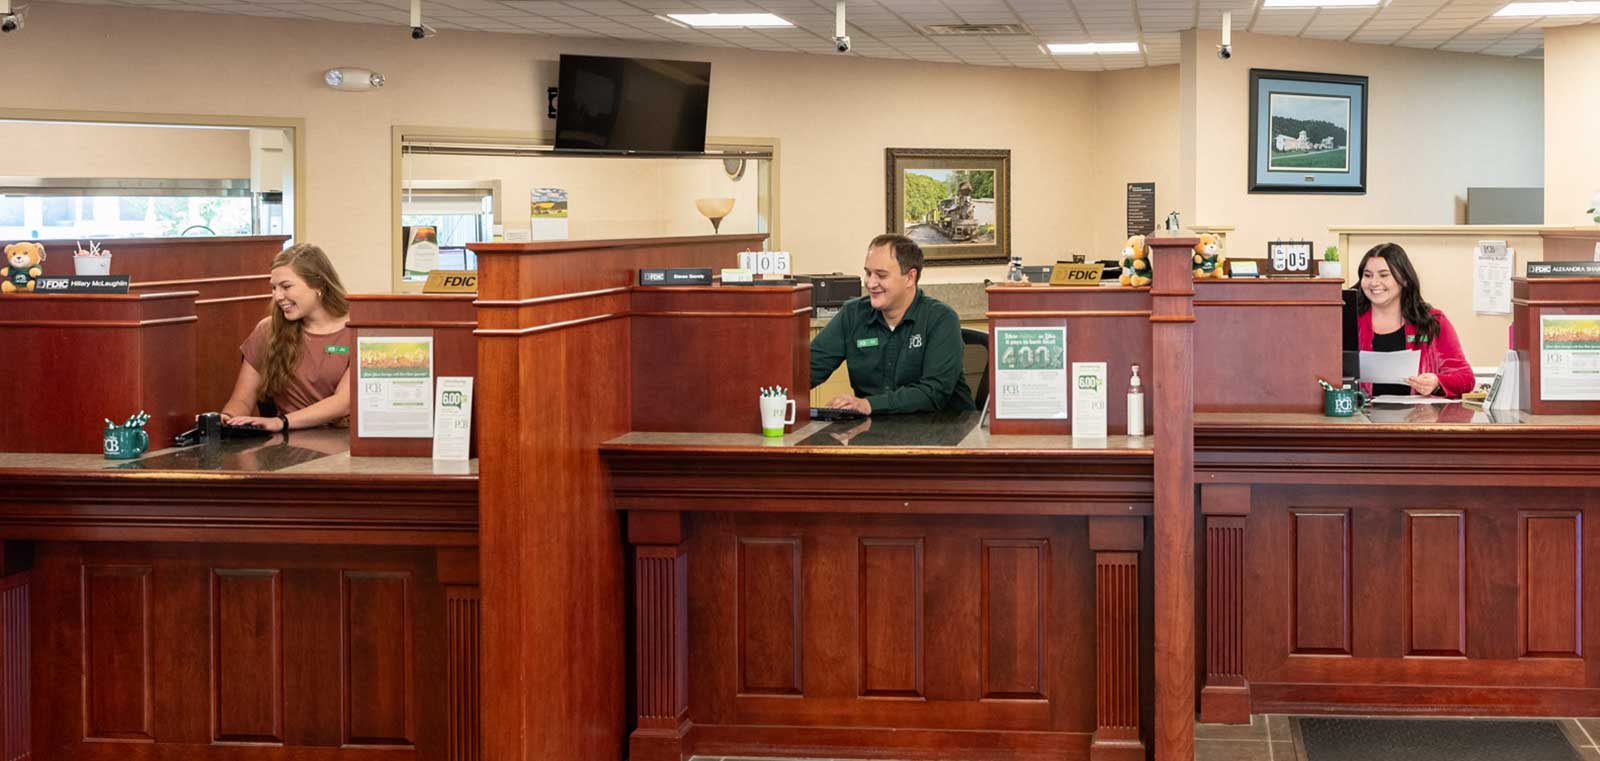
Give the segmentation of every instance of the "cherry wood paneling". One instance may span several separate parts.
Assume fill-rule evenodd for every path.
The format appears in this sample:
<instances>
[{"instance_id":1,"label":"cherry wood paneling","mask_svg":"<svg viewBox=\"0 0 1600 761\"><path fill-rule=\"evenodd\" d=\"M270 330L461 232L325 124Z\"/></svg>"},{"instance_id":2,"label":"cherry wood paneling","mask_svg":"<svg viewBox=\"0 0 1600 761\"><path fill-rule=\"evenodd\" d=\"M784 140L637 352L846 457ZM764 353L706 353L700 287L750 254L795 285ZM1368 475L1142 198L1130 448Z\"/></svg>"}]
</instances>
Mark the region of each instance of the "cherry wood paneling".
<instances>
[{"instance_id":1,"label":"cherry wood paneling","mask_svg":"<svg viewBox=\"0 0 1600 761\"><path fill-rule=\"evenodd\" d=\"M1095 554L1090 551L1084 517L822 515L698 512L689 518L689 731L680 745L683 756L753 751L829 757L856 756L893 747L897 758L1087 758L1088 739L1096 727ZM743 598L738 583L755 538L767 539L775 587L787 585L790 565L798 560L802 694L752 694L741 685ZM897 639L873 644L880 620L901 638L913 608L905 598L916 582L908 576L920 545L921 581L917 602L922 622L920 695L864 693L868 663ZM877 587L875 575L897 573L898 593ZM1030 756L1022 747L1046 738L1050 752ZM919 736L917 741L888 738L876 727ZM896 669L910 669L906 653L896 653ZM780 737L768 734L769 727L788 727Z\"/></svg>"},{"instance_id":2,"label":"cherry wood paneling","mask_svg":"<svg viewBox=\"0 0 1600 761\"><path fill-rule=\"evenodd\" d=\"M1518 630L1521 655L1525 657L1577 657L1582 655L1583 564L1582 539L1582 518L1580 513L1527 512L1519 515L1519 593Z\"/></svg>"},{"instance_id":3,"label":"cherry wood paneling","mask_svg":"<svg viewBox=\"0 0 1600 761\"><path fill-rule=\"evenodd\" d=\"M1139 568L1137 552L1100 551L1096 546L1096 644L1098 659L1096 682L1096 728L1090 756L1094 760L1125 759L1136 761L1146 756L1140 738L1139 649L1140 638L1139 611Z\"/></svg>"},{"instance_id":4,"label":"cherry wood paneling","mask_svg":"<svg viewBox=\"0 0 1600 761\"><path fill-rule=\"evenodd\" d=\"M985 698L1045 699L1044 657L1046 598L1046 570L1048 566L1048 543L1042 540L1028 541L985 540L983 544L983 678Z\"/></svg>"},{"instance_id":5,"label":"cherry wood paneling","mask_svg":"<svg viewBox=\"0 0 1600 761\"><path fill-rule=\"evenodd\" d=\"M468 294L351 294L349 326L356 331L357 337L385 335L430 336L434 342L433 372L435 378L447 376L477 376L476 316L473 304L475 296ZM363 438L359 436L359 419L364 391L360 384L352 383L352 398L349 429L351 454L359 456L432 457L432 438ZM477 424L475 403L470 454L476 458ZM357 367L352 356L351 371Z\"/></svg>"},{"instance_id":6,"label":"cherry wood paneling","mask_svg":"<svg viewBox=\"0 0 1600 761\"><path fill-rule=\"evenodd\" d=\"M271 307L268 275L272 258L283 248L288 236L231 236L227 237L106 239L96 241L112 255L112 274L129 274L132 295L174 291L196 291L197 334L205 338L197 343L195 371L197 410L217 410L228 400L241 360L239 345ZM42 241L48 253L44 269L47 275L73 275L72 253L78 241Z\"/></svg>"},{"instance_id":7,"label":"cherry wood paneling","mask_svg":"<svg viewBox=\"0 0 1600 761\"><path fill-rule=\"evenodd\" d=\"M1465 515L1459 512L1406 511L1405 516L1405 536L1402 549L1405 553L1406 617L1406 654L1464 657L1467 652L1466 552L1467 544Z\"/></svg>"},{"instance_id":8,"label":"cherry wood paneling","mask_svg":"<svg viewBox=\"0 0 1600 761\"><path fill-rule=\"evenodd\" d=\"M999 327L1067 327L1067 363L1089 361L1106 361L1108 389L1107 432L1111 435L1126 434L1126 403L1120 403L1129 386L1132 364L1139 364L1146 388L1146 434L1152 433L1153 398L1148 391L1152 371L1149 319L1151 313L1149 288L995 287L989 288L989 330L992 336ZM1070 420L1027 420L995 418L990 424L995 434L1070 434ZM997 385L991 381L990 407L993 411ZM997 346L991 343L989 360L993 368Z\"/></svg>"},{"instance_id":9,"label":"cherry wood paneling","mask_svg":"<svg viewBox=\"0 0 1600 761\"><path fill-rule=\"evenodd\" d=\"M346 571L343 576L343 615L344 743L352 745L411 745L414 737L412 662L412 577L406 572Z\"/></svg>"},{"instance_id":10,"label":"cherry wood paneling","mask_svg":"<svg viewBox=\"0 0 1600 761\"><path fill-rule=\"evenodd\" d=\"M716 235L680 238L473 244L480 266L477 318L481 537L483 625L483 757L497 761L618 760L625 751L628 726L627 579L622 530L598 453L599 444L629 431L633 387L628 294L640 267L733 267L739 250L762 248L763 235ZM580 636L532 637L531 632L584 633ZM563 699L550 701L545 690L559 684ZM560 537L561 551L535 550L551 546L552 537Z\"/></svg>"},{"instance_id":11,"label":"cherry wood paneling","mask_svg":"<svg viewBox=\"0 0 1600 761\"><path fill-rule=\"evenodd\" d=\"M195 367L196 325L194 291L133 295L59 295L13 294L0 301L0 366L5 367L8 388L32 390L25 394L33 400L23 413L0 417L0 451L101 453L102 433L107 417L119 423L142 409L152 416L146 427L153 448L161 448L173 435L192 426L197 405Z\"/></svg>"},{"instance_id":12,"label":"cherry wood paneling","mask_svg":"<svg viewBox=\"0 0 1600 761\"><path fill-rule=\"evenodd\" d=\"M1248 723L1250 717L1248 688L1244 679L1244 626L1243 573L1245 516L1208 515L1204 518L1205 532L1205 670L1200 702L1200 720L1209 723ZM1216 489L1202 489L1203 507L1208 508ZM1244 497L1248 503L1248 489Z\"/></svg>"},{"instance_id":13,"label":"cherry wood paneling","mask_svg":"<svg viewBox=\"0 0 1600 761\"><path fill-rule=\"evenodd\" d=\"M635 380L632 397L632 429L639 431L701 431L760 432L759 389L774 386L786 387L796 404L795 427L809 419L809 367L810 284L786 287L748 287L742 286L638 288L632 292L630 316L631 372Z\"/></svg>"},{"instance_id":14,"label":"cherry wood paneling","mask_svg":"<svg viewBox=\"0 0 1600 761\"><path fill-rule=\"evenodd\" d=\"M1513 349L1518 353L1520 377L1518 386L1521 410L1537 414L1560 415L1600 415L1600 400L1544 400L1541 318L1548 316L1571 315L1592 315L1600 311L1600 278L1558 278L1538 279L1514 278L1512 286L1513 320Z\"/></svg>"},{"instance_id":15,"label":"cherry wood paneling","mask_svg":"<svg viewBox=\"0 0 1600 761\"><path fill-rule=\"evenodd\" d=\"M312 759L478 759L446 752L452 737L460 740L461 722L454 714L472 714L471 697L453 699L448 686L460 679L448 636L476 639L469 621L448 621L445 589L434 576L432 551L422 549L292 545L85 543L39 542L31 575L36 607L32 730L38 758L233 759L290 757ZM108 745L124 748L121 755L99 749ZM370 748L372 740L387 741L384 748Z\"/></svg>"},{"instance_id":16,"label":"cherry wood paneling","mask_svg":"<svg viewBox=\"0 0 1600 761\"><path fill-rule=\"evenodd\" d=\"M1350 612L1349 608L1350 566L1349 551L1350 517L1348 511L1295 511L1293 515L1292 562L1291 581L1294 591L1293 652L1316 654L1350 654Z\"/></svg>"},{"instance_id":17,"label":"cherry wood paneling","mask_svg":"<svg viewBox=\"0 0 1600 761\"><path fill-rule=\"evenodd\" d=\"M32 732L32 695L30 685L33 668L31 627L30 586L31 572L19 571L0 578L0 757L8 761L23 761L30 758L33 751Z\"/></svg>"},{"instance_id":18,"label":"cherry wood paneling","mask_svg":"<svg viewBox=\"0 0 1600 761\"><path fill-rule=\"evenodd\" d=\"M925 638L923 613L923 545L920 538L908 539L863 538L860 542L859 566L861 694L865 696L894 697L923 697L923 642Z\"/></svg>"},{"instance_id":19,"label":"cherry wood paneling","mask_svg":"<svg viewBox=\"0 0 1600 761\"><path fill-rule=\"evenodd\" d=\"M151 659L150 582L151 566L85 565L82 572L83 659L85 720L84 737L103 740L153 740L152 727L153 678Z\"/></svg>"},{"instance_id":20,"label":"cherry wood paneling","mask_svg":"<svg viewBox=\"0 0 1600 761\"><path fill-rule=\"evenodd\" d=\"M1539 233L1542 240L1544 261L1583 261L1592 260L1595 245L1600 242L1600 234L1592 229L1572 229L1570 230L1546 230Z\"/></svg>"},{"instance_id":21,"label":"cherry wood paneling","mask_svg":"<svg viewBox=\"0 0 1600 761\"><path fill-rule=\"evenodd\" d=\"M448 735L446 761L478 761L480 757L480 679L479 675L480 593L477 587L447 586L445 590L447 646L449 656L448 679Z\"/></svg>"},{"instance_id":22,"label":"cherry wood paneling","mask_svg":"<svg viewBox=\"0 0 1600 761\"><path fill-rule=\"evenodd\" d=\"M276 570L219 568L212 573L212 737L219 742L283 742L283 693L281 576Z\"/></svg>"},{"instance_id":23,"label":"cherry wood paneling","mask_svg":"<svg viewBox=\"0 0 1600 761\"><path fill-rule=\"evenodd\" d=\"M738 611L740 635L740 693L745 694L803 695L802 616L801 542L797 539L742 537L739 541L738 564Z\"/></svg>"},{"instance_id":24,"label":"cherry wood paneling","mask_svg":"<svg viewBox=\"0 0 1600 761\"><path fill-rule=\"evenodd\" d=\"M1195 280L1194 310L1196 321L1194 364L1195 411L1314 412L1322 409L1322 390L1316 382L1318 377L1337 382L1341 375L1342 281L1331 279L1256 279L1222 280ZM1286 344L1296 348L1285 352Z\"/></svg>"}]
</instances>

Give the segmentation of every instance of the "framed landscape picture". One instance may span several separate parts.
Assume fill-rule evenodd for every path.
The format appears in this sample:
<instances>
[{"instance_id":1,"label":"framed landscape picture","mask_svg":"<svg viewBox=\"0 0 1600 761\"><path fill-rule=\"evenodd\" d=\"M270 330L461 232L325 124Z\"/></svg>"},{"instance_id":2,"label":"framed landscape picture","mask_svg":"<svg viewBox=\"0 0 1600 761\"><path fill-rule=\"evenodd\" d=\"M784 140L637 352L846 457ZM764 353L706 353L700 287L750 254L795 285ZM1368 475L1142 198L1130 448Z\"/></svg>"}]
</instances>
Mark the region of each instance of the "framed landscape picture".
<instances>
[{"instance_id":1,"label":"framed landscape picture","mask_svg":"<svg viewBox=\"0 0 1600 761\"><path fill-rule=\"evenodd\" d=\"M1366 181L1368 77L1258 69L1250 69L1249 193L1364 193Z\"/></svg>"},{"instance_id":2,"label":"framed landscape picture","mask_svg":"<svg viewBox=\"0 0 1600 761\"><path fill-rule=\"evenodd\" d=\"M886 231L907 235L922 247L928 265L1008 263L1010 254L1009 201L1009 150L960 150L886 148Z\"/></svg>"}]
</instances>

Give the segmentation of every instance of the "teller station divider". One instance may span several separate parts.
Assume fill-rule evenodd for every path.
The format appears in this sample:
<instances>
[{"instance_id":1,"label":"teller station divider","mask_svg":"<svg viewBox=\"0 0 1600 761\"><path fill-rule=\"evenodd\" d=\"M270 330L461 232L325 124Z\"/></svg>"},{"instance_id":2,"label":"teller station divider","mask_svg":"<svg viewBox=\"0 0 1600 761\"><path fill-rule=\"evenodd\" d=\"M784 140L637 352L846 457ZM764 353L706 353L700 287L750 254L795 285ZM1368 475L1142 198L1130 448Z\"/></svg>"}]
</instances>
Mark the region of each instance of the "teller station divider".
<instances>
[{"instance_id":1,"label":"teller station divider","mask_svg":"<svg viewBox=\"0 0 1600 761\"><path fill-rule=\"evenodd\" d=\"M1195 672L1191 442L1193 294L1188 267L1193 239L1153 240L1158 278L1138 327L1153 357L1152 438L1078 449L1056 437L998 436L984 444L936 450L797 446L793 440L809 431L801 392L798 433L768 442L757 436L757 389L778 384L802 391L807 381L808 295L803 287L636 288L630 285L639 266L725 267L761 236L475 245L481 267L478 322L482 455L485 758L684 760L695 754L880 755L902 758L1087 759L1180 759L1192 757Z\"/></svg>"},{"instance_id":2,"label":"teller station divider","mask_svg":"<svg viewBox=\"0 0 1600 761\"><path fill-rule=\"evenodd\" d=\"M195 314L198 320L195 362L197 401L204 409L219 409L228 399L240 364L239 346L257 322L268 314L271 296L268 273L273 257L283 249L287 235L221 237L100 239L93 241L111 254L111 273L130 276L130 294L182 291L195 291ZM73 275L73 252L80 242L72 240L43 240L47 255L42 268L47 276Z\"/></svg>"},{"instance_id":3,"label":"teller station divider","mask_svg":"<svg viewBox=\"0 0 1600 761\"><path fill-rule=\"evenodd\" d=\"M352 372L356 372L360 338L367 336L431 337L433 343L432 368L434 377L459 376L476 377L477 345L473 332L477 325L473 294L349 294L350 311L348 326L356 332L357 346L352 346ZM432 457L432 439L425 437L398 438L360 435L362 410L368 408L372 392L356 377L351 377L350 449L353 456ZM477 430L475 405L470 456L477 457Z\"/></svg>"}]
</instances>

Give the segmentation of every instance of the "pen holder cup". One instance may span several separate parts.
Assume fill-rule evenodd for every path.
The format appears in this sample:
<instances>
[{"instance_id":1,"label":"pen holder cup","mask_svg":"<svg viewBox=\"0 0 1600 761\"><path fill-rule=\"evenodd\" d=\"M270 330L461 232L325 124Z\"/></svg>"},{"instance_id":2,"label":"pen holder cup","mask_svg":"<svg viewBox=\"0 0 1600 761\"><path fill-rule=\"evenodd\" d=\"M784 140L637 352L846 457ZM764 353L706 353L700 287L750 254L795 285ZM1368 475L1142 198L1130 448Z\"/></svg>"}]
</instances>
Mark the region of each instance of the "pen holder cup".
<instances>
[{"instance_id":1,"label":"pen holder cup","mask_svg":"<svg viewBox=\"0 0 1600 761\"><path fill-rule=\"evenodd\" d=\"M1331 417L1352 417L1367 401L1366 395L1361 391L1350 388L1324 389L1324 415Z\"/></svg>"},{"instance_id":2,"label":"pen holder cup","mask_svg":"<svg viewBox=\"0 0 1600 761\"><path fill-rule=\"evenodd\" d=\"M111 255L105 254L96 256L73 256L74 274L79 275L109 275Z\"/></svg>"},{"instance_id":3,"label":"pen holder cup","mask_svg":"<svg viewBox=\"0 0 1600 761\"><path fill-rule=\"evenodd\" d=\"M782 437L785 433L785 426L794 424L796 420L796 401L783 396L762 396L760 400L760 410L762 430L763 435L769 437Z\"/></svg>"},{"instance_id":4,"label":"pen holder cup","mask_svg":"<svg viewBox=\"0 0 1600 761\"><path fill-rule=\"evenodd\" d=\"M145 430L139 427L115 426L105 428L103 434L103 454L106 459L133 459L147 451L149 438Z\"/></svg>"}]
</instances>

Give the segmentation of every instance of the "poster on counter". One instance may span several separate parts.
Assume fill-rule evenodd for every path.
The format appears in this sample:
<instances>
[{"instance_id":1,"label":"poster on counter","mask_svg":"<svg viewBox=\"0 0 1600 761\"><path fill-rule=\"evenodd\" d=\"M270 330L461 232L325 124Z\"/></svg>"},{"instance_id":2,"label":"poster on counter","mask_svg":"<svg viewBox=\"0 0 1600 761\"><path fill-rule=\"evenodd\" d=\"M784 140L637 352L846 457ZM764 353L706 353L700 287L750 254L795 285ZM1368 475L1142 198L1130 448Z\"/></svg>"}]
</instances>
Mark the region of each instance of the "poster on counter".
<instances>
[{"instance_id":1,"label":"poster on counter","mask_svg":"<svg viewBox=\"0 0 1600 761\"><path fill-rule=\"evenodd\" d=\"M373 438L425 438L433 436L433 338L429 336L358 336L356 376L360 398L358 436Z\"/></svg>"},{"instance_id":2,"label":"poster on counter","mask_svg":"<svg viewBox=\"0 0 1600 761\"><path fill-rule=\"evenodd\" d=\"M568 191L560 188L533 188L530 192L530 240L568 240Z\"/></svg>"},{"instance_id":3,"label":"poster on counter","mask_svg":"<svg viewBox=\"0 0 1600 761\"><path fill-rule=\"evenodd\" d=\"M996 392L995 419L1068 419L1068 391L1066 357L1066 326L1059 327L995 328L995 369L993 381Z\"/></svg>"},{"instance_id":4,"label":"poster on counter","mask_svg":"<svg viewBox=\"0 0 1600 761\"><path fill-rule=\"evenodd\" d=\"M1475 246L1474 261L1474 286L1473 297L1474 311L1479 314L1507 315L1511 313L1511 285L1514 263L1514 251L1508 247L1505 240L1482 240Z\"/></svg>"},{"instance_id":5,"label":"poster on counter","mask_svg":"<svg viewBox=\"0 0 1600 761\"><path fill-rule=\"evenodd\" d=\"M413 279L423 279L433 270L439 269L439 249L437 228L433 226L402 226L402 238L404 242L403 263L403 277Z\"/></svg>"},{"instance_id":6,"label":"poster on counter","mask_svg":"<svg viewBox=\"0 0 1600 761\"><path fill-rule=\"evenodd\" d=\"M1540 322L1540 399L1546 401L1579 401L1600 400L1600 315L1543 315Z\"/></svg>"},{"instance_id":7,"label":"poster on counter","mask_svg":"<svg viewBox=\"0 0 1600 761\"><path fill-rule=\"evenodd\" d=\"M465 460L469 458L470 447L473 376L442 376L437 379L433 448L432 458L436 460Z\"/></svg>"}]
</instances>

